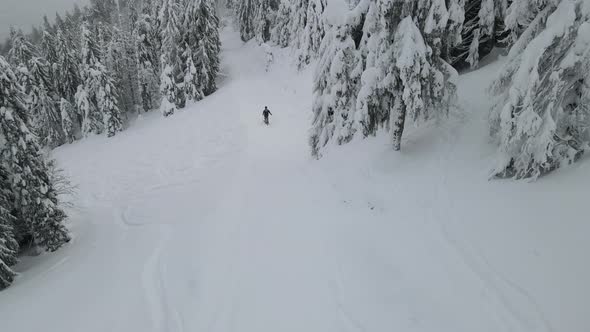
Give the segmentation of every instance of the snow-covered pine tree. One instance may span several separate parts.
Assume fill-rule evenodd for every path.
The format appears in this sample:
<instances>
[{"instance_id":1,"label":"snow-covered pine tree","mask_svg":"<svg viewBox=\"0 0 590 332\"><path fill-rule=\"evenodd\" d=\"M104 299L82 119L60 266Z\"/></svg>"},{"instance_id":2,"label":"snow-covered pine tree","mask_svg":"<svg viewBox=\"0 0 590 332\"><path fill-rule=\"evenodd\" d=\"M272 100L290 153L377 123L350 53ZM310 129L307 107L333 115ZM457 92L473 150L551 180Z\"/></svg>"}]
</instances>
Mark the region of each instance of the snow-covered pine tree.
<instances>
[{"instance_id":1,"label":"snow-covered pine tree","mask_svg":"<svg viewBox=\"0 0 590 332\"><path fill-rule=\"evenodd\" d=\"M314 97L314 120L311 139L312 153L317 156L320 149L332 140L338 144L349 142L355 134L360 132L364 136L375 134L378 129L384 127L390 129L394 149L399 151L404 128L409 119L415 122L446 115L455 92L455 85L451 82L456 73L452 67L441 59L449 26L449 17L444 0L407 1L403 0L362 0L351 13L343 26L337 26L336 38L331 31L324 39L323 45L338 45L343 40L349 40L346 48L351 55L346 63L355 62L349 65L335 64L330 59L337 61L341 58L331 47L322 46ZM344 95L346 103L340 108L332 106L341 103ZM343 67L345 75L338 73ZM354 107L346 105L352 100Z\"/></svg>"},{"instance_id":2,"label":"snow-covered pine tree","mask_svg":"<svg viewBox=\"0 0 590 332\"><path fill-rule=\"evenodd\" d=\"M256 30L255 19L255 15L257 12L257 6L260 0L241 0L236 5L236 16L241 38L244 41L248 41L255 37Z\"/></svg>"},{"instance_id":3,"label":"snow-covered pine tree","mask_svg":"<svg viewBox=\"0 0 590 332\"><path fill-rule=\"evenodd\" d=\"M81 28L83 20L85 15L82 11L77 4L74 4L74 8L72 13L67 12L65 21L62 30L65 31L68 36L76 48L79 49L79 45L81 44Z\"/></svg>"},{"instance_id":4,"label":"snow-covered pine tree","mask_svg":"<svg viewBox=\"0 0 590 332\"><path fill-rule=\"evenodd\" d=\"M55 50L56 50L57 57L54 74L57 91L60 96L71 102L74 102L74 97L81 82L80 69L78 57L77 55L78 49L65 32L58 28L55 38L56 44ZM70 118L77 118L76 114L72 114ZM77 122L81 123L81 119L79 117Z\"/></svg>"},{"instance_id":5,"label":"snow-covered pine tree","mask_svg":"<svg viewBox=\"0 0 590 332\"><path fill-rule=\"evenodd\" d=\"M584 0L514 1L509 11L511 16L508 24L512 28L523 29L518 40L510 52L507 63L491 89L500 97L491 112L491 132L499 147L498 163L493 173L497 177L536 178L561 166L575 162L590 146L590 5ZM532 19L531 13L537 13Z\"/></svg>"},{"instance_id":6,"label":"snow-covered pine tree","mask_svg":"<svg viewBox=\"0 0 590 332\"><path fill-rule=\"evenodd\" d=\"M118 8L116 0L90 0L89 14L90 22L93 24L100 22L111 26L118 22Z\"/></svg>"},{"instance_id":7,"label":"snow-covered pine tree","mask_svg":"<svg viewBox=\"0 0 590 332\"><path fill-rule=\"evenodd\" d=\"M272 41L283 47L289 46L295 50L299 66L303 66L309 63L317 54L324 36L326 23L323 16L326 6L326 0L287 0L282 2L276 15L272 37Z\"/></svg>"},{"instance_id":8,"label":"snow-covered pine tree","mask_svg":"<svg viewBox=\"0 0 590 332\"><path fill-rule=\"evenodd\" d=\"M428 61L429 51L418 28L414 23L412 18L408 16L399 23L394 39L395 40L392 46L394 68L387 68L392 71L393 77L391 77L392 90L395 91L391 111L394 118L389 120L391 124L393 147L395 151L400 150L401 146L401 141L404 130L407 116L415 120L420 118L428 116L427 101L428 95L424 87L433 76L429 71L430 67Z\"/></svg>"},{"instance_id":9,"label":"snow-covered pine tree","mask_svg":"<svg viewBox=\"0 0 590 332\"><path fill-rule=\"evenodd\" d=\"M271 30L274 24L276 13L278 6L279 0L257 0L257 4L255 8L253 26L254 24L254 34L258 41L262 43L269 41L271 37Z\"/></svg>"},{"instance_id":10,"label":"snow-covered pine tree","mask_svg":"<svg viewBox=\"0 0 590 332\"><path fill-rule=\"evenodd\" d=\"M52 78L55 76L54 72L58 69L53 67L57 64L58 58L56 47L56 39L49 31L45 30L42 33L40 44L40 50L41 54L45 59L48 63L50 67L50 74Z\"/></svg>"},{"instance_id":11,"label":"snow-covered pine tree","mask_svg":"<svg viewBox=\"0 0 590 332\"><path fill-rule=\"evenodd\" d=\"M299 3L304 2L308 0L284 0L279 3L279 8L276 15L275 24L271 33L271 41L278 45L278 46L285 47L289 46L291 43L291 39L296 36L291 36L291 26L293 21L298 21L298 19L294 17L293 8Z\"/></svg>"},{"instance_id":12,"label":"snow-covered pine tree","mask_svg":"<svg viewBox=\"0 0 590 332\"><path fill-rule=\"evenodd\" d=\"M43 15L43 21L42 25L44 30L49 32L50 34L55 35L57 31L56 27L52 24L50 23L48 18L47 15Z\"/></svg>"},{"instance_id":13,"label":"snow-covered pine tree","mask_svg":"<svg viewBox=\"0 0 590 332\"><path fill-rule=\"evenodd\" d=\"M202 100L204 96L203 92L202 79L206 77L206 72L204 76L198 70L194 62L193 54L191 48L187 45L184 52L183 56L186 60L184 72L184 89L187 100L196 101Z\"/></svg>"},{"instance_id":14,"label":"snow-covered pine tree","mask_svg":"<svg viewBox=\"0 0 590 332\"><path fill-rule=\"evenodd\" d=\"M59 110L61 122L61 129L62 127L65 142L71 143L75 140L76 130L76 126L72 116L76 114L76 110L74 106L65 98L61 98L59 105Z\"/></svg>"},{"instance_id":15,"label":"snow-covered pine tree","mask_svg":"<svg viewBox=\"0 0 590 332\"><path fill-rule=\"evenodd\" d=\"M123 112L131 112L135 111L138 82L136 68L135 52L131 42L131 38L127 32L116 27L111 29L111 35L106 45L105 56L106 67L115 85L115 90L119 98L118 102Z\"/></svg>"},{"instance_id":16,"label":"snow-covered pine tree","mask_svg":"<svg viewBox=\"0 0 590 332\"><path fill-rule=\"evenodd\" d=\"M84 23L82 29L82 74L83 82L79 87L76 96L77 104L83 116L82 130L83 134L87 135L92 133L101 134L106 128L107 136L109 137L113 136L122 129L121 113L118 104L118 99L114 81L108 70L101 62L101 53L98 47L95 37L88 27L88 23Z\"/></svg>"},{"instance_id":17,"label":"snow-covered pine tree","mask_svg":"<svg viewBox=\"0 0 590 332\"><path fill-rule=\"evenodd\" d=\"M296 48L299 52L298 57L299 65L301 66L309 64L313 58L317 56L320 46L325 34L325 26L326 24L323 15L327 4L325 0L309 0L305 14L303 29L297 34L301 36L300 40Z\"/></svg>"},{"instance_id":18,"label":"snow-covered pine tree","mask_svg":"<svg viewBox=\"0 0 590 332\"><path fill-rule=\"evenodd\" d=\"M177 0L163 0L158 17L158 23L161 33L162 45L161 66L160 91L163 97L160 108L164 116L170 116L179 108L184 106L185 99L182 83L178 79L183 77L183 68L184 64L181 58L182 51L179 44L181 43L183 34L181 28L180 12L181 8Z\"/></svg>"},{"instance_id":19,"label":"snow-covered pine tree","mask_svg":"<svg viewBox=\"0 0 590 332\"><path fill-rule=\"evenodd\" d=\"M143 12L139 17L136 23L134 32L137 54L137 63L138 87L142 109L146 112L158 106L159 95L159 70L158 42L157 31L155 21L150 14L151 8L144 4Z\"/></svg>"},{"instance_id":20,"label":"snow-covered pine tree","mask_svg":"<svg viewBox=\"0 0 590 332\"><path fill-rule=\"evenodd\" d=\"M102 116L105 129L106 127L107 136L110 137L115 136L118 132L122 131L123 127L121 112L118 105L118 98L113 79L104 66L98 66L98 74L95 81L98 86L98 90L96 93L97 107Z\"/></svg>"},{"instance_id":21,"label":"snow-covered pine tree","mask_svg":"<svg viewBox=\"0 0 590 332\"><path fill-rule=\"evenodd\" d=\"M189 1L183 11L184 14L182 23L184 34L183 38L184 50L182 57L185 61L184 68L184 91L188 100L196 101L203 100L205 85L208 79L205 67L206 58L207 54L202 51L205 43L205 33L201 9L202 1Z\"/></svg>"},{"instance_id":22,"label":"snow-covered pine tree","mask_svg":"<svg viewBox=\"0 0 590 332\"><path fill-rule=\"evenodd\" d=\"M451 0L447 2L448 4L448 20L445 34L442 39L441 57L449 64L453 64L452 57L452 51L463 43L463 35L465 20L465 0Z\"/></svg>"},{"instance_id":23,"label":"snow-covered pine tree","mask_svg":"<svg viewBox=\"0 0 590 332\"><path fill-rule=\"evenodd\" d=\"M511 1L506 12L505 20L506 29L510 31L510 38L511 44L517 41L522 34L526 31L530 38L534 37L543 27L544 22L540 22L547 18L552 11L551 9L555 7L557 1L551 0L539 0L535 1L527 0L522 0L520 1ZM535 25L535 29L530 29L531 24Z\"/></svg>"},{"instance_id":24,"label":"snow-covered pine tree","mask_svg":"<svg viewBox=\"0 0 590 332\"><path fill-rule=\"evenodd\" d=\"M57 28L66 29L68 29L67 28L64 23L64 21L60 14L56 12L55 17L55 25Z\"/></svg>"},{"instance_id":25,"label":"snow-covered pine tree","mask_svg":"<svg viewBox=\"0 0 590 332\"><path fill-rule=\"evenodd\" d=\"M464 21L461 32L461 41L452 48L450 53L448 59L453 65L460 67L466 64L473 68L477 66L480 58L486 55L501 41L504 30L504 20L509 0L461 0L463 3L463 11ZM451 14L458 13L452 5L449 9Z\"/></svg>"},{"instance_id":26,"label":"snow-covered pine tree","mask_svg":"<svg viewBox=\"0 0 590 332\"><path fill-rule=\"evenodd\" d=\"M160 90L162 95L162 99L160 107L162 114L166 117L174 114L178 108L175 102L177 97L177 93L178 87L177 85L173 67L169 64L162 60L162 72L160 80Z\"/></svg>"},{"instance_id":27,"label":"snow-covered pine tree","mask_svg":"<svg viewBox=\"0 0 590 332\"><path fill-rule=\"evenodd\" d=\"M86 136L93 133L98 134L102 133L104 129L103 122L103 117L98 108L96 96L99 86L96 79L100 74L99 70L103 67L100 61L101 55L95 37L90 29L88 22L84 22L82 27L81 70L81 83L78 87L75 97L78 112L82 117L82 123L81 128L82 134Z\"/></svg>"},{"instance_id":28,"label":"snow-covered pine tree","mask_svg":"<svg viewBox=\"0 0 590 332\"><path fill-rule=\"evenodd\" d=\"M358 88L358 80L354 71L357 66L358 59L355 55L356 47L350 32L351 27L346 25L333 28L326 37L326 41L322 46L321 57L316 70L313 89L313 120L310 135L310 142L313 156L321 157L320 150L331 141L341 144L349 142L352 138L356 131L353 114Z\"/></svg>"},{"instance_id":29,"label":"snow-covered pine tree","mask_svg":"<svg viewBox=\"0 0 590 332\"><path fill-rule=\"evenodd\" d=\"M200 14L199 21L200 39L202 74L206 76L203 82L203 91L205 96L209 95L217 90L216 82L220 67L220 58L221 44L219 32L220 26L220 21L217 14L214 0L200 0Z\"/></svg>"},{"instance_id":30,"label":"snow-covered pine tree","mask_svg":"<svg viewBox=\"0 0 590 332\"><path fill-rule=\"evenodd\" d=\"M41 146L57 147L65 142L60 111L57 109L57 105L55 99L55 90L53 86L49 64L39 57L34 57L29 61L31 86L28 92L28 102L30 106L31 120L34 129L40 140Z\"/></svg>"},{"instance_id":31,"label":"snow-covered pine tree","mask_svg":"<svg viewBox=\"0 0 590 332\"><path fill-rule=\"evenodd\" d=\"M14 199L12 210L16 219L16 224L20 226L15 229L15 239L22 239L29 235L37 246L52 251L56 250L69 241L69 235L63 224L66 216L59 206L57 194L50 179L48 166L41 154L34 135L28 130L27 121L23 118L27 111L24 104L22 88L18 84L15 76L8 63L0 55L0 130L3 143L1 147L0 161L8 175L10 189Z\"/></svg>"},{"instance_id":32,"label":"snow-covered pine tree","mask_svg":"<svg viewBox=\"0 0 590 332\"><path fill-rule=\"evenodd\" d=\"M1 290L9 286L13 281L16 274L10 267L17 263L17 254L19 247L14 235L13 226L15 219L10 212L12 205L13 198L9 189L10 187L9 175L4 166L0 162L0 290ZM1 145L0 149L5 149Z\"/></svg>"},{"instance_id":33,"label":"snow-covered pine tree","mask_svg":"<svg viewBox=\"0 0 590 332\"><path fill-rule=\"evenodd\" d=\"M13 29L11 31L11 48L8 53L8 60L14 67L23 66L28 67L28 63L33 57L38 55L38 52L35 46L27 40L27 38L23 35L22 31L17 31Z\"/></svg>"},{"instance_id":34,"label":"snow-covered pine tree","mask_svg":"<svg viewBox=\"0 0 590 332\"><path fill-rule=\"evenodd\" d=\"M10 36L11 34L11 48L8 53L8 60L16 70L15 73L19 84L27 91L31 88L31 84L30 80L29 63L33 57L38 55L38 51L35 46L30 43L20 30L18 31L11 29Z\"/></svg>"}]
</instances>

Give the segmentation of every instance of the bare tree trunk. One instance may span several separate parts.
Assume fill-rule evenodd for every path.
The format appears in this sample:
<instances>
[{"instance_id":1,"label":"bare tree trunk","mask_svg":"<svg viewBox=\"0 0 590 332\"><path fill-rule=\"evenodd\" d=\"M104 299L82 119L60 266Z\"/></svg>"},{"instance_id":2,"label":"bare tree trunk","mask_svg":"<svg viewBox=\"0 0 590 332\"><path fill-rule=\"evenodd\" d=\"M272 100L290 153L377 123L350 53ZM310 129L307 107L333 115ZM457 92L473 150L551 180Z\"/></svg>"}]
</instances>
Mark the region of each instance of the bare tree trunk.
<instances>
[{"instance_id":1,"label":"bare tree trunk","mask_svg":"<svg viewBox=\"0 0 590 332\"><path fill-rule=\"evenodd\" d=\"M401 147L401 141L403 133L405 126L406 116L407 112L406 107L403 103L396 109L398 110L396 119L395 120L393 128L393 147L394 151L400 151Z\"/></svg>"}]
</instances>

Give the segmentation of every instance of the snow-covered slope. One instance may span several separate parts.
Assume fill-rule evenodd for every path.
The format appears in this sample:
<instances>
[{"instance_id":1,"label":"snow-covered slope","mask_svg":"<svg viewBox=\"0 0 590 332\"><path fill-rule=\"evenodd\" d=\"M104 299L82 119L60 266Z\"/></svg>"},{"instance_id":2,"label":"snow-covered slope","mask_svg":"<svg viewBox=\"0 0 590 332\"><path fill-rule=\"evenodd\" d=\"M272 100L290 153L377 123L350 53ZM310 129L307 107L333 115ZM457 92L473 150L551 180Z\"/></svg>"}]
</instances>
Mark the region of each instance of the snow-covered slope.
<instances>
[{"instance_id":1,"label":"snow-covered slope","mask_svg":"<svg viewBox=\"0 0 590 332\"><path fill-rule=\"evenodd\" d=\"M79 187L71 222L75 242L55 254L24 260L17 268L22 274L12 287L0 294L0 323L3 331L99 332L110 331L296 332L363 331L509 332L554 331L582 332L589 331L590 266L586 258L590 226L585 218L588 162L583 162L534 183L487 180L495 149L487 141L487 111L490 105L484 91L501 60L460 78L461 111L441 126L417 129L407 135L402 153L394 153L384 136L331 149L320 162L310 159L307 143L311 97L311 71L297 73L289 64L288 56L277 49L276 62L266 74L264 50L253 44L242 45L236 33L228 29L224 33L224 78L219 92L165 120L157 113L147 114L126 131L111 139L96 137L56 150L54 155ZM267 104L273 113L270 127L262 126L260 113Z\"/></svg>"}]
</instances>

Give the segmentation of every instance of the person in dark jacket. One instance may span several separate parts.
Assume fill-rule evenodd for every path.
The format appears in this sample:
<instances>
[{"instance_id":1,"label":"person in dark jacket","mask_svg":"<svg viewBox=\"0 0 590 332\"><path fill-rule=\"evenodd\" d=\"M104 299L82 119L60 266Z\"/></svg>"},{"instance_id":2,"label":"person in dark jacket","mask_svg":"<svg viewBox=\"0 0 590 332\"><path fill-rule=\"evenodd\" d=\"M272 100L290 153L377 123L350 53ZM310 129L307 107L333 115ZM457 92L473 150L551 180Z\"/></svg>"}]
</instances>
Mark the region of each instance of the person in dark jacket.
<instances>
[{"instance_id":1,"label":"person in dark jacket","mask_svg":"<svg viewBox=\"0 0 590 332\"><path fill-rule=\"evenodd\" d=\"M266 105L262 113L264 118L264 123L267 125L269 125L269 115L273 115L272 114L268 108Z\"/></svg>"}]
</instances>

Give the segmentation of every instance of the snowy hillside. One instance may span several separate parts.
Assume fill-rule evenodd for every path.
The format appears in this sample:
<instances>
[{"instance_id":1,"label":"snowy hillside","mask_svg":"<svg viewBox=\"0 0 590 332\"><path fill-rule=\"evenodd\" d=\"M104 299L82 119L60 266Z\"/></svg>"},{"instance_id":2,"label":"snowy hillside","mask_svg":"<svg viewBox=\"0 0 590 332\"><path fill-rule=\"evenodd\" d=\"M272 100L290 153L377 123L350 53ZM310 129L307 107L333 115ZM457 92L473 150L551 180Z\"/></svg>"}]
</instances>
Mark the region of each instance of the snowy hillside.
<instances>
[{"instance_id":1,"label":"snowy hillside","mask_svg":"<svg viewBox=\"0 0 590 332\"><path fill-rule=\"evenodd\" d=\"M388 138L380 136L333 148L319 162L310 157L307 139L310 122L312 71L297 72L287 51L275 49L276 63L265 73L266 52L253 42L243 45L237 32L227 28L223 32L223 79L216 93L164 120L156 111L139 119L127 130L110 139L96 136L55 150L54 155L79 189L70 216L74 241L57 253L23 260L15 269L22 273L11 287L0 294L1 331L98 332L204 331L209 332L338 332L347 331L510 332L589 331L590 266L586 257L590 227L585 216L590 163L583 161L537 182L487 181L496 149L487 142L489 100L484 92L503 63L502 59L459 78L459 109L438 127L414 129L405 135L403 152L393 153ZM260 113L266 104L273 113L270 127L263 126Z\"/></svg>"}]
</instances>

